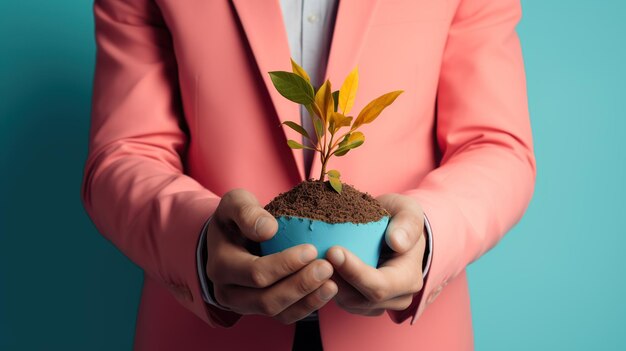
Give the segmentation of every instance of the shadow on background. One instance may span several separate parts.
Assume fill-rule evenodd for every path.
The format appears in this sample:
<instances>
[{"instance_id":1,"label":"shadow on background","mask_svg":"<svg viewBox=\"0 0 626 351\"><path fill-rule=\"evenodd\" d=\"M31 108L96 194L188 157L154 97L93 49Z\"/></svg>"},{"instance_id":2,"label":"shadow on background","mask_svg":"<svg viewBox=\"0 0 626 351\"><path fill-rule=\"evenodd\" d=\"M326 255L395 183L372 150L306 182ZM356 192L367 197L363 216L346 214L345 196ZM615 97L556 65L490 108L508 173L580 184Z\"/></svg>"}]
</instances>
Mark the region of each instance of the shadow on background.
<instances>
[{"instance_id":1,"label":"shadow on background","mask_svg":"<svg viewBox=\"0 0 626 351\"><path fill-rule=\"evenodd\" d=\"M84 211L80 199L80 185L87 147L92 75L95 55L90 3L82 1L62 1L31 3L14 1L12 6L3 1L0 7L0 31L2 47L0 55L0 144L0 299L0 350L128 350L131 346L142 272L135 267L96 231Z\"/></svg>"},{"instance_id":2,"label":"shadow on background","mask_svg":"<svg viewBox=\"0 0 626 351\"><path fill-rule=\"evenodd\" d=\"M533 202L521 223L493 250L469 268L476 350L626 350L626 314L624 269L626 173L624 86L626 79L626 46L619 44L626 35L622 17L626 10L626 1L587 2L523 0L524 16L519 31L523 44L538 165L537 185ZM86 151L94 51L91 3L84 1L12 1L0 1L0 252L0 350L127 350L131 347L142 273L96 232L81 206L79 191Z\"/></svg>"}]
</instances>

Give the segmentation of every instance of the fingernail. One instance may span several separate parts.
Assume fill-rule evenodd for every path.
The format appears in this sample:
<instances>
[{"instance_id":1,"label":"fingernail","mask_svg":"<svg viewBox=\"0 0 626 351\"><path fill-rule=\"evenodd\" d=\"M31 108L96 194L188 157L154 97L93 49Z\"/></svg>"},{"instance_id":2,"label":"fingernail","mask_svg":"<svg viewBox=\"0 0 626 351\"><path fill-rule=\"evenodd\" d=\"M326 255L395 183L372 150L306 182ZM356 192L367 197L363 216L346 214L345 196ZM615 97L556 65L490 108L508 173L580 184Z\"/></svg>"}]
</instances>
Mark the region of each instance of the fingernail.
<instances>
[{"instance_id":1,"label":"fingernail","mask_svg":"<svg viewBox=\"0 0 626 351\"><path fill-rule=\"evenodd\" d=\"M400 247L401 248L405 248L409 245L409 241L407 231L402 228L396 228L394 232L394 237L396 242Z\"/></svg>"},{"instance_id":2,"label":"fingernail","mask_svg":"<svg viewBox=\"0 0 626 351\"><path fill-rule=\"evenodd\" d=\"M320 299L324 301L327 301L331 299L336 293L338 292L333 289L329 290L328 286L324 289L320 289L319 294Z\"/></svg>"},{"instance_id":3,"label":"fingernail","mask_svg":"<svg viewBox=\"0 0 626 351\"><path fill-rule=\"evenodd\" d=\"M315 268L314 272L315 278L319 281L325 280L325 279L329 278L332 274L332 269L326 264L322 264L324 265L319 265Z\"/></svg>"},{"instance_id":4,"label":"fingernail","mask_svg":"<svg viewBox=\"0 0 626 351\"><path fill-rule=\"evenodd\" d=\"M262 233L266 233L270 230L269 226L270 222L268 217L266 216L261 216L260 218L259 216L255 224L255 229L257 236L262 237Z\"/></svg>"},{"instance_id":5,"label":"fingernail","mask_svg":"<svg viewBox=\"0 0 626 351\"><path fill-rule=\"evenodd\" d=\"M337 266L341 266L344 262L345 261L345 257L342 251L342 250L337 249L333 249L328 252L328 257L331 262L332 263Z\"/></svg>"},{"instance_id":6,"label":"fingernail","mask_svg":"<svg viewBox=\"0 0 626 351\"><path fill-rule=\"evenodd\" d=\"M307 246L301 251L300 255L300 259L302 263L308 263L316 258L316 250L315 250L311 247Z\"/></svg>"}]
</instances>

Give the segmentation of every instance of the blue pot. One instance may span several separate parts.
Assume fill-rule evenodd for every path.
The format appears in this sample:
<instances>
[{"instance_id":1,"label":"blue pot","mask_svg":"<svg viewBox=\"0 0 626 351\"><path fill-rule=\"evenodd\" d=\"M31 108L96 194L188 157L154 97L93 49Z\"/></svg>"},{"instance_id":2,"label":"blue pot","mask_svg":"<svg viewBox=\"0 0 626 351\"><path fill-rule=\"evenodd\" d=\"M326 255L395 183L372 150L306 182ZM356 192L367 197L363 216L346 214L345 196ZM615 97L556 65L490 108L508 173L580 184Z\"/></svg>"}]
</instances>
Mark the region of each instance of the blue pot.
<instances>
[{"instance_id":1,"label":"blue pot","mask_svg":"<svg viewBox=\"0 0 626 351\"><path fill-rule=\"evenodd\" d=\"M276 253L297 245L308 243L314 245L317 249L319 258L324 258L328 249L333 246L338 245L349 250L367 264L373 267L377 267L386 229L390 218L386 215L380 221L365 223L354 223L350 222L333 224L322 221L299 217L281 216L277 218L279 229L273 238L260 243L262 255L266 255Z\"/></svg>"}]
</instances>

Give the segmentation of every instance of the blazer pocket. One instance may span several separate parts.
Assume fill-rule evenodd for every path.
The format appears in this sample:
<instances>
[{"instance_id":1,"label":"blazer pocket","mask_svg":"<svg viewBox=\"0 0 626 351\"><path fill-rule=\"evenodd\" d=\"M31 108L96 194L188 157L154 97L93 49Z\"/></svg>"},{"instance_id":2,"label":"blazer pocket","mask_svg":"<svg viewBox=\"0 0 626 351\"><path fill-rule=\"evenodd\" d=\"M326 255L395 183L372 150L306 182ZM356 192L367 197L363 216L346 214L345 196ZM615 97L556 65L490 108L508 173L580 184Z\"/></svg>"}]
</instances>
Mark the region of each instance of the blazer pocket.
<instances>
[{"instance_id":1,"label":"blazer pocket","mask_svg":"<svg viewBox=\"0 0 626 351\"><path fill-rule=\"evenodd\" d=\"M427 21L438 21L446 19L448 8L449 0L380 0L371 22L371 26L397 24L410 22Z\"/></svg>"}]
</instances>

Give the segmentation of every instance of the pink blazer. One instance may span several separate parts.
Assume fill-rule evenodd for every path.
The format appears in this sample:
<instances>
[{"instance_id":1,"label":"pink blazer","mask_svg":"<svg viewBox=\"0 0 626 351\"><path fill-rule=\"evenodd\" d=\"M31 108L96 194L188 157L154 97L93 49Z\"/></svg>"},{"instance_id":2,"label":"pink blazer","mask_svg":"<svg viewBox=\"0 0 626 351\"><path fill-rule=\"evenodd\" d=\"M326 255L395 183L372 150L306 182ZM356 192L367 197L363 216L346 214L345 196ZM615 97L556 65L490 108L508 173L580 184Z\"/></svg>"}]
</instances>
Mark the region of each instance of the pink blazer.
<instances>
[{"instance_id":1,"label":"pink blazer","mask_svg":"<svg viewBox=\"0 0 626 351\"><path fill-rule=\"evenodd\" d=\"M295 328L261 316L240 316L203 303L195 262L195 251L200 229L226 191L239 186L253 192L263 204L305 179L302 150L290 150L285 140L299 137L279 122L299 119L298 106L281 97L272 86L267 71L290 69L288 44L278 0L95 0L97 55L89 152L82 189L83 202L97 229L146 273L137 322L135 344L136 350L290 350ZM332 159L331 167L341 170L343 180L372 195L393 192L411 195L423 206L434 231L433 262L422 292L416 295L410 308L369 318L344 312L332 301L318 312L325 350L469 350L473 348L472 328L466 266L490 249L521 217L530 200L534 188L535 169L522 56L515 28L521 14L519 0L340 0L326 77L338 86L351 69L358 64L361 84L354 108L358 112L370 99L397 88L406 91L375 123L362 127L368 141L346 157ZM310 175L318 175L320 164L316 157Z\"/></svg>"}]
</instances>

